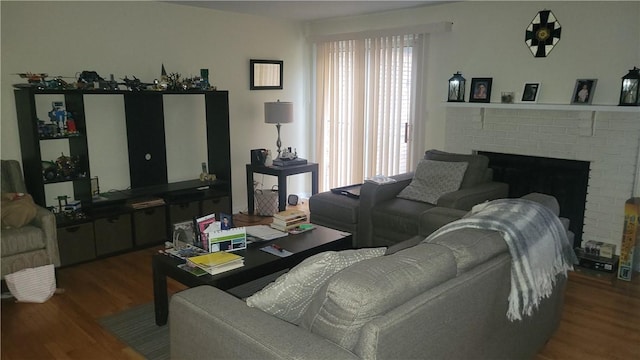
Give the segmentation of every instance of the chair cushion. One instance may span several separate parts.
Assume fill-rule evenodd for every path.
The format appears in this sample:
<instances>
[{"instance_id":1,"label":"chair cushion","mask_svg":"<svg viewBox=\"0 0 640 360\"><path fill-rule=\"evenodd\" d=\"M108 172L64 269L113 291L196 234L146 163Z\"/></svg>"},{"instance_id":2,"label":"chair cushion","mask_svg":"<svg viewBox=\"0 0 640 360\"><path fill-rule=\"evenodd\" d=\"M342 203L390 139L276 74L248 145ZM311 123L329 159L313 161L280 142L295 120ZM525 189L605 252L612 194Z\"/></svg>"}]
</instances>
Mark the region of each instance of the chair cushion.
<instances>
[{"instance_id":1,"label":"chair cushion","mask_svg":"<svg viewBox=\"0 0 640 360\"><path fill-rule=\"evenodd\" d=\"M486 174L489 163L489 158L483 155L473 154L456 154L432 149L425 152L425 159L438 161L457 162L468 162L468 167L466 171L460 188L463 189L474 186L478 184L486 182Z\"/></svg>"},{"instance_id":2,"label":"chair cushion","mask_svg":"<svg viewBox=\"0 0 640 360\"><path fill-rule=\"evenodd\" d=\"M450 250L438 245L430 244L422 244L392 254L362 261L352 265L331 277L317 293L303 317L301 326L349 350L353 349L360 335L361 327L371 320L393 309L425 291L454 277L456 272L455 261Z\"/></svg>"},{"instance_id":3,"label":"chair cushion","mask_svg":"<svg viewBox=\"0 0 640 360\"><path fill-rule=\"evenodd\" d=\"M298 324L317 290L334 274L351 265L360 261L374 257L381 256L385 253L386 248L369 248L356 250L334 251L328 251L309 257L267 286L246 299L247 305L261 310L291 323Z\"/></svg>"},{"instance_id":4,"label":"chair cushion","mask_svg":"<svg viewBox=\"0 0 640 360\"><path fill-rule=\"evenodd\" d=\"M428 160L422 159L418 165L413 179L410 184L401 191L397 196L406 199L420 201L436 205L438 200L443 195L458 190L462 182L468 163L464 162L452 162Z\"/></svg>"},{"instance_id":5,"label":"chair cushion","mask_svg":"<svg viewBox=\"0 0 640 360\"><path fill-rule=\"evenodd\" d=\"M24 253L45 248L45 236L41 228L29 225L28 225L20 228L2 229L0 240L1 255L3 258L7 256Z\"/></svg>"}]
</instances>

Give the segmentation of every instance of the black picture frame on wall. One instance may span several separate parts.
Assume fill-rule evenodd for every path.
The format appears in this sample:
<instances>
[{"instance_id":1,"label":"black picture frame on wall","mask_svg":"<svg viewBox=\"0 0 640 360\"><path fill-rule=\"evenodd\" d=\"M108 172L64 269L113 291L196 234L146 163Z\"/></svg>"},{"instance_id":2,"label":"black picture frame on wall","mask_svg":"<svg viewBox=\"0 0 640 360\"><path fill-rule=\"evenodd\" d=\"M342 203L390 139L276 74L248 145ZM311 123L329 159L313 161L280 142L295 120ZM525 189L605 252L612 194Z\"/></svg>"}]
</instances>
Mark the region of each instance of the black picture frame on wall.
<instances>
[{"instance_id":1,"label":"black picture frame on wall","mask_svg":"<svg viewBox=\"0 0 640 360\"><path fill-rule=\"evenodd\" d=\"M279 90L283 89L283 60L272 60L250 59L250 90Z\"/></svg>"},{"instance_id":2,"label":"black picture frame on wall","mask_svg":"<svg viewBox=\"0 0 640 360\"><path fill-rule=\"evenodd\" d=\"M490 101L492 82L492 78L472 78L469 102L474 102L489 103Z\"/></svg>"}]
</instances>

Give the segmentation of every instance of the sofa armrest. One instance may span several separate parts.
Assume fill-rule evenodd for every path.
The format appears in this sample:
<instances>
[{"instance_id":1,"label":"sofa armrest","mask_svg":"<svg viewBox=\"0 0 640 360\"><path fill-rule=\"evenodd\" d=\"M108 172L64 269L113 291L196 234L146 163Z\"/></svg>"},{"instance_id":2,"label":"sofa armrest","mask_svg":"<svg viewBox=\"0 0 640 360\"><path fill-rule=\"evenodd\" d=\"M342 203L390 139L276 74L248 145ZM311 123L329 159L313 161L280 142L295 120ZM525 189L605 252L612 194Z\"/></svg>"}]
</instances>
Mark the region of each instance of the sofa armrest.
<instances>
[{"instance_id":1,"label":"sofa armrest","mask_svg":"<svg viewBox=\"0 0 640 360\"><path fill-rule=\"evenodd\" d=\"M374 206L382 202L396 197L404 188L410 184L414 174L413 172L410 172L391 176L397 182L382 184L377 184L370 182L364 182L360 191L359 206L358 227L357 231L358 235L358 247L365 247L372 246L372 231L371 212Z\"/></svg>"},{"instance_id":2,"label":"sofa armrest","mask_svg":"<svg viewBox=\"0 0 640 360\"><path fill-rule=\"evenodd\" d=\"M172 359L216 359L356 359L354 354L313 333L254 308L249 307L241 300L212 286L200 286L173 295L170 304L170 350Z\"/></svg>"},{"instance_id":3,"label":"sofa armrest","mask_svg":"<svg viewBox=\"0 0 640 360\"><path fill-rule=\"evenodd\" d=\"M488 182L464 189L445 194L438 199L437 204L438 207L442 207L451 208L469 211L475 205L489 200L493 200L501 198L506 198L508 195L508 184L497 182Z\"/></svg>"},{"instance_id":4,"label":"sofa armrest","mask_svg":"<svg viewBox=\"0 0 640 360\"><path fill-rule=\"evenodd\" d=\"M35 218L32 220L31 224L43 230L45 238L46 250L52 264L56 267L60 267L60 260L57 236L56 217L52 212L40 206L37 206L37 210Z\"/></svg>"}]
</instances>

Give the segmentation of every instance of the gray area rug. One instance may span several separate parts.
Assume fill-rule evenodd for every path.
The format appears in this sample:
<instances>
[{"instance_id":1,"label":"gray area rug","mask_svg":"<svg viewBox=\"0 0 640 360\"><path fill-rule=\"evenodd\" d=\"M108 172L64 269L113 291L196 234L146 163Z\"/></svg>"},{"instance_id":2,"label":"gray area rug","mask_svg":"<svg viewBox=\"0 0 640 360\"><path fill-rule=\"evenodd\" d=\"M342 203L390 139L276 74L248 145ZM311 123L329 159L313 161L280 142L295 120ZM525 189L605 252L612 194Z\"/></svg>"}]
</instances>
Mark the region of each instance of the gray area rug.
<instances>
[{"instance_id":1,"label":"gray area rug","mask_svg":"<svg viewBox=\"0 0 640 360\"><path fill-rule=\"evenodd\" d=\"M107 316L99 320L99 323L106 329L122 341L142 355L146 358L152 360L162 360L169 359L169 325L159 327L155 323L154 303L152 302L146 304L140 305L113 315ZM251 295L262 288L289 270L283 270L278 272L228 290L228 292L237 297L243 299Z\"/></svg>"},{"instance_id":2,"label":"gray area rug","mask_svg":"<svg viewBox=\"0 0 640 360\"><path fill-rule=\"evenodd\" d=\"M119 313L102 318L98 321L102 326L122 341L148 359L153 360L169 359L169 325L160 327L155 324L154 306L153 303L147 303L124 311Z\"/></svg>"}]
</instances>

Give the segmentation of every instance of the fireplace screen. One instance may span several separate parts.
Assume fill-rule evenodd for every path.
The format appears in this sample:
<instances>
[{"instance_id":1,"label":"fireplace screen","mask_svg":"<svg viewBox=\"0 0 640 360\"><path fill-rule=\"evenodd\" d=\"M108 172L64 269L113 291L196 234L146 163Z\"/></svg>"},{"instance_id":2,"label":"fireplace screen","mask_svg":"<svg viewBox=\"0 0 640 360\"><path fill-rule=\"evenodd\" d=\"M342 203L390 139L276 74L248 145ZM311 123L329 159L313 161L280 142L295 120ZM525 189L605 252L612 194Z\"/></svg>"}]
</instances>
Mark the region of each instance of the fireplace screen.
<instances>
[{"instance_id":1,"label":"fireplace screen","mask_svg":"<svg viewBox=\"0 0 640 360\"><path fill-rule=\"evenodd\" d=\"M490 160L489 166L494 170L494 181L503 182L509 184L509 197L513 198L520 197L532 192L537 192L555 196L560 206L560 216L570 219L570 230L575 234L574 247L580 247L582 238L586 198L589 175L590 163L585 161L570 160L479 151L477 153L487 156Z\"/></svg>"}]
</instances>

